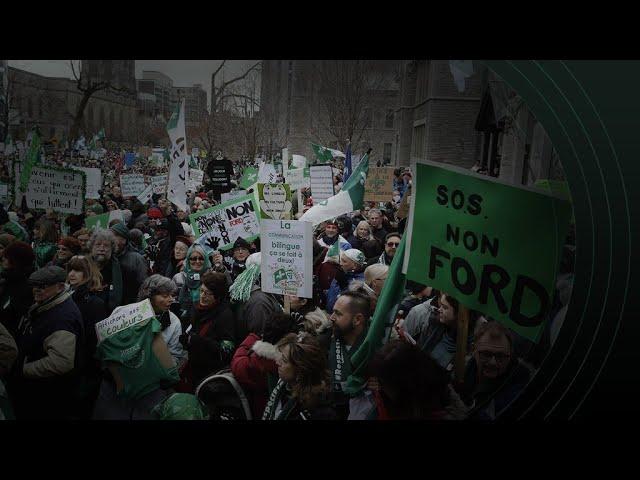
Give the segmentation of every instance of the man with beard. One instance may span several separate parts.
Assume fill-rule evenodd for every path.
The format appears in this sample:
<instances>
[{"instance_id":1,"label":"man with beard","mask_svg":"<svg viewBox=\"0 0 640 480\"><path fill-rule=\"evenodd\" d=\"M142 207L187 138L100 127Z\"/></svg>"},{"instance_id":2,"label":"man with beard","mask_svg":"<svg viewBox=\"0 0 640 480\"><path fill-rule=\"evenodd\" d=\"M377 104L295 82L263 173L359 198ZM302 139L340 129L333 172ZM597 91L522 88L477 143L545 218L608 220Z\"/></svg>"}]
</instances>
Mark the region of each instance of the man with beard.
<instances>
[{"instance_id":1,"label":"man with beard","mask_svg":"<svg viewBox=\"0 0 640 480\"><path fill-rule=\"evenodd\" d=\"M128 304L136 302L139 288L148 276L148 264L144 257L134 249L130 243L131 240L129 230L124 223L118 222L111 226L111 230L114 234L116 243L114 252L120 264L123 276L123 303Z\"/></svg>"},{"instance_id":2,"label":"man with beard","mask_svg":"<svg viewBox=\"0 0 640 480\"><path fill-rule=\"evenodd\" d=\"M114 235L110 230L104 229L96 229L88 244L88 248L91 257L98 267L102 276L102 281L103 289L100 295L104 302L109 314L118 306L123 305L123 275L120 263L113 253L116 249L116 240Z\"/></svg>"},{"instance_id":3,"label":"man with beard","mask_svg":"<svg viewBox=\"0 0 640 480\"><path fill-rule=\"evenodd\" d=\"M528 382L531 374L531 369L517 358L513 350L513 340L508 329L495 321L491 321L480 326L474 335L473 356L467 364L462 392L462 398L467 405L476 410L471 413L471 418L486 420L493 420L499 415L501 411L511 403Z\"/></svg>"},{"instance_id":4,"label":"man with beard","mask_svg":"<svg viewBox=\"0 0 640 480\"><path fill-rule=\"evenodd\" d=\"M328 361L331 377L331 386L332 402L340 419L345 420L349 417L349 402L350 398L343 390L346 382L352 371L351 356L356 352L366 336L370 315L370 302L367 296L358 292L348 291L338 297L330 319L333 325L333 329L325 334L320 335L319 339L322 345L328 349Z\"/></svg>"},{"instance_id":5,"label":"man with beard","mask_svg":"<svg viewBox=\"0 0 640 480\"><path fill-rule=\"evenodd\" d=\"M390 266L393 259L401 241L401 235L395 232L387 234L384 240L384 251L378 256L367 259L367 265L371 265L377 263L384 265Z\"/></svg>"}]
</instances>

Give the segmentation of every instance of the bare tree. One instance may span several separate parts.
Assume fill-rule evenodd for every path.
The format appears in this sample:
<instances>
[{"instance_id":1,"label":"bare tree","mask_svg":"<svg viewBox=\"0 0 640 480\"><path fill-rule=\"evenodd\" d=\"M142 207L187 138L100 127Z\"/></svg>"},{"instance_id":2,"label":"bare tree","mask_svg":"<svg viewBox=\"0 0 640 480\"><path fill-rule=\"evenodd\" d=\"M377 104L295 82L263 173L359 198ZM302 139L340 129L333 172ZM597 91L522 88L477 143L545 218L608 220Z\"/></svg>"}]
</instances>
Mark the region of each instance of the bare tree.
<instances>
[{"instance_id":1,"label":"bare tree","mask_svg":"<svg viewBox=\"0 0 640 480\"><path fill-rule=\"evenodd\" d=\"M232 138L235 144L240 146L240 155L247 156L251 161L255 158L258 148L261 135L261 124L259 121L259 110L260 104L258 90L258 75L255 71L242 81L238 83L229 90L232 95L229 111L232 113L232 123L233 133Z\"/></svg>"},{"instance_id":2,"label":"bare tree","mask_svg":"<svg viewBox=\"0 0 640 480\"><path fill-rule=\"evenodd\" d=\"M310 134L322 145L330 145L342 150L346 147L346 139L351 139L352 144L368 143L368 129L370 128L374 105L377 92L386 89L386 83L390 81L390 77L385 72L378 69L375 61L365 60L327 60L316 63L313 70L313 80L316 90L318 113L311 128Z\"/></svg>"},{"instance_id":3,"label":"bare tree","mask_svg":"<svg viewBox=\"0 0 640 480\"><path fill-rule=\"evenodd\" d=\"M217 150L222 150L226 139L228 139L233 125L233 115L227 111L227 107L232 104L234 98L239 98L244 94L234 92L234 87L244 80L250 73L259 71L260 67L260 62L256 62L243 73L226 81L223 76L223 69L227 61L224 59L212 74L211 79L211 99L209 112L205 113L198 129L196 129L194 141L202 148L204 148L213 155Z\"/></svg>"},{"instance_id":4,"label":"bare tree","mask_svg":"<svg viewBox=\"0 0 640 480\"><path fill-rule=\"evenodd\" d=\"M70 64L73 76L78 90L82 95L75 112L71 129L71 138L76 138L83 123L83 118L85 109L89 101L94 94L101 91L109 92L126 96L136 93L123 86L116 86L111 81L102 79L98 80L94 78L83 68L79 68L80 71L77 71L73 61L71 59Z\"/></svg>"}]
</instances>

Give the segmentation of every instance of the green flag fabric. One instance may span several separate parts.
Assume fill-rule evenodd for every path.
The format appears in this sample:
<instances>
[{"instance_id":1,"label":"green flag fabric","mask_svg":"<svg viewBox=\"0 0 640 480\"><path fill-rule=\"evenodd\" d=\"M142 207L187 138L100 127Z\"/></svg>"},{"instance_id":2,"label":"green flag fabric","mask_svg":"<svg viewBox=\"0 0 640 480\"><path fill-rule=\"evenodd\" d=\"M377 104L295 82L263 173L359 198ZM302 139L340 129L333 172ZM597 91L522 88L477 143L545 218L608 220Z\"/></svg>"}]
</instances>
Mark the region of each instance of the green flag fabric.
<instances>
[{"instance_id":1,"label":"green flag fabric","mask_svg":"<svg viewBox=\"0 0 640 480\"><path fill-rule=\"evenodd\" d=\"M320 163L327 163L332 161L333 157L332 152L328 148L312 143L311 142L311 146L316 157Z\"/></svg>"},{"instance_id":2,"label":"green flag fabric","mask_svg":"<svg viewBox=\"0 0 640 480\"><path fill-rule=\"evenodd\" d=\"M349 213L362 208L364 197L365 188L364 187L369 168L369 158L366 154L356 169L343 186L340 192L317 204L303 214L300 220L312 222L314 226L328 219L337 217L344 214Z\"/></svg>"},{"instance_id":3,"label":"green flag fabric","mask_svg":"<svg viewBox=\"0 0 640 480\"><path fill-rule=\"evenodd\" d=\"M239 184L241 189L248 189L252 185L257 182L258 176L258 169L254 168L246 168L241 179Z\"/></svg>"},{"instance_id":4,"label":"green flag fabric","mask_svg":"<svg viewBox=\"0 0 640 480\"><path fill-rule=\"evenodd\" d=\"M354 395L363 389L366 381L365 372L369 362L373 355L387 340L394 322L397 309L404 296L406 280L406 276L402 272L406 240L406 236L403 236L389 269L388 275L378 301L371 323L364 341L351 358L352 372L347 381L345 393Z\"/></svg>"},{"instance_id":5,"label":"green flag fabric","mask_svg":"<svg viewBox=\"0 0 640 480\"><path fill-rule=\"evenodd\" d=\"M97 137L100 140L104 140L105 138L106 137L104 128L100 128L102 129L98 132Z\"/></svg>"},{"instance_id":6,"label":"green flag fabric","mask_svg":"<svg viewBox=\"0 0 640 480\"><path fill-rule=\"evenodd\" d=\"M37 163L39 163L41 144L41 138L38 131L34 130L32 133L31 140L27 154L25 163L22 170L20 178L20 191L25 192L29 182L33 166Z\"/></svg>"}]
</instances>

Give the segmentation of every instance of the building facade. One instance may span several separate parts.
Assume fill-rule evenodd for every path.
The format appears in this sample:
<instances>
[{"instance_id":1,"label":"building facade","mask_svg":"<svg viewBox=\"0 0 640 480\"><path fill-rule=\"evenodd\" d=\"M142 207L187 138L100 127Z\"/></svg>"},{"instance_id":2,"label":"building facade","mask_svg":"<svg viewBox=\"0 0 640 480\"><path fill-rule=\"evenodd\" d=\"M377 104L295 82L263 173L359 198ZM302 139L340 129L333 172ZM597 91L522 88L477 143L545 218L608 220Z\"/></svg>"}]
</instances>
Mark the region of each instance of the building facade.
<instances>
[{"instance_id":1,"label":"building facade","mask_svg":"<svg viewBox=\"0 0 640 480\"><path fill-rule=\"evenodd\" d=\"M173 109L183 97L185 100L185 120L186 126L198 126L201 122L207 110L207 94L201 84L194 84L193 86L187 87L173 87L172 89Z\"/></svg>"},{"instance_id":2,"label":"building facade","mask_svg":"<svg viewBox=\"0 0 640 480\"><path fill-rule=\"evenodd\" d=\"M155 96L154 117L161 117L166 122L170 117L173 111L173 105L174 101L173 92L173 80L169 77L161 72L144 70L142 73L142 79L138 80L138 89L143 93Z\"/></svg>"},{"instance_id":3,"label":"building facade","mask_svg":"<svg viewBox=\"0 0 640 480\"><path fill-rule=\"evenodd\" d=\"M10 131L15 139L24 139L31 128L37 125L46 139L68 137L79 105L83 95L78 88L75 79L48 77L14 68L9 66L8 85L9 125ZM92 95L85 107L81 124L81 133L88 137L104 128L108 141L123 142L130 141L136 118L136 103L135 82L132 76L135 65L130 61L108 61L106 66L94 60L82 62L80 76L88 75L91 81L108 81L117 88L127 89L121 92L99 90Z\"/></svg>"},{"instance_id":4,"label":"building facade","mask_svg":"<svg viewBox=\"0 0 640 480\"><path fill-rule=\"evenodd\" d=\"M393 165L397 154L396 114L400 92L400 61L353 61L267 60L262 60L260 118L262 133L261 150L269 156L288 146L290 153L305 155L310 161L313 157L311 142L343 150L346 146L346 136L350 135L354 154L373 148L371 159Z\"/></svg>"}]
</instances>

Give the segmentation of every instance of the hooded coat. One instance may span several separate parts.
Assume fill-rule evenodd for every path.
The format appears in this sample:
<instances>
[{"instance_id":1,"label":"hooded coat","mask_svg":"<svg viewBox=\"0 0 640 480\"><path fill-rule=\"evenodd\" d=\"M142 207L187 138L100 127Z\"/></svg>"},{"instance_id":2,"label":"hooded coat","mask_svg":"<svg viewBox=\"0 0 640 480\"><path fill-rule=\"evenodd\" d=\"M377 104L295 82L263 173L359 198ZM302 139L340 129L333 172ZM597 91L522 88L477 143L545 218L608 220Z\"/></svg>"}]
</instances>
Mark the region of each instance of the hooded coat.
<instances>
[{"instance_id":1,"label":"hooded coat","mask_svg":"<svg viewBox=\"0 0 640 480\"><path fill-rule=\"evenodd\" d=\"M200 295L201 275L211 268L211 263L202 246L195 244L188 249L185 259L183 272L184 276L184 283L181 288L179 293L178 302L180 303L181 319L184 325L190 323L194 305L199 304ZM190 263L191 256L196 249L200 254L204 256L204 262L202 268L199 272L194 272Z\"/></svg>"}]
</instances>

